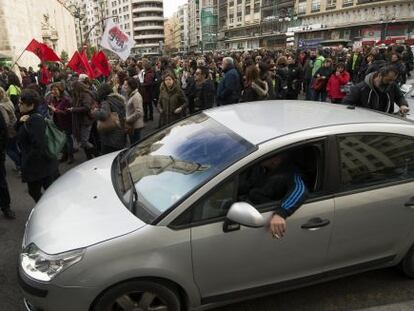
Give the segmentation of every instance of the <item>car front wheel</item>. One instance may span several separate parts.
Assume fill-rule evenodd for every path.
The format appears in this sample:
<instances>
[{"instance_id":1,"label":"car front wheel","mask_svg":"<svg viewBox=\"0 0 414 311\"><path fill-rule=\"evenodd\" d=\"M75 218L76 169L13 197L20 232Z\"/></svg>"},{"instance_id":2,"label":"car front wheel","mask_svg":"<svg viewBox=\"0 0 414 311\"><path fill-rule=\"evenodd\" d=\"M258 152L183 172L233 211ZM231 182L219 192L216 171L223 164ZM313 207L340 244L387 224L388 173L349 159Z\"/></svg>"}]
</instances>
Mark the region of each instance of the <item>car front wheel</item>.
<instances>
[{"instance_id":1,"label":"car front wheel","mask_svg":"<svg viewBox=\"0 0 414 311\"><path fill-rule=\"evenodd\" d=\"M401 264L401 267L403 272L406 276L410 278L414 278L414 245L408 252L404 258Z\"/></svg>"},{"instance_id":2,"label":"car front wheel","mask_svg":"<svg viewBox=\"0 0 414 311\"><path fill-rule=\"evenodd\" d=\"M96 311L180 311L180 302L177 293L168 287L162 285L151 281L130 281L118 285L106 291L96 300L93 310Z\"/></svg>"}]
</instances>

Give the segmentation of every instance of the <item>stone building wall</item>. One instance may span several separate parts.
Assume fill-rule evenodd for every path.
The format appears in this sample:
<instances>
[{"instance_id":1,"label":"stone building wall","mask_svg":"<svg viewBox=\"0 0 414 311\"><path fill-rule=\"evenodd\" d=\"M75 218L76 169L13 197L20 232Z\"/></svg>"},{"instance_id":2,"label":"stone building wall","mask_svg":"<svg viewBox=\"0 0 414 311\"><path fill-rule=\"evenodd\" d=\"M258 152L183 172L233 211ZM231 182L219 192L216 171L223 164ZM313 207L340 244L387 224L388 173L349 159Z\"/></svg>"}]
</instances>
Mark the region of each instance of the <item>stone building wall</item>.
<instances>
[{"instance_id":1,"label":"stone building wall","mask_svg":"<svg viewBox=\"0 0 414 311\"><path fill-rule=\"evenodd\" d=\"M0 53L8 56L15 60L22 52L33 38L41 42L47 43L59 56L63 50L69 54L69 58L73 54L77 47L75 26L75 20L68 10L57 0L0 0L0 31ZM39 62L38 58L33 54L29 52L25 52L18 62L19 66L37 66Z\"/></svg>"}]
</instances>

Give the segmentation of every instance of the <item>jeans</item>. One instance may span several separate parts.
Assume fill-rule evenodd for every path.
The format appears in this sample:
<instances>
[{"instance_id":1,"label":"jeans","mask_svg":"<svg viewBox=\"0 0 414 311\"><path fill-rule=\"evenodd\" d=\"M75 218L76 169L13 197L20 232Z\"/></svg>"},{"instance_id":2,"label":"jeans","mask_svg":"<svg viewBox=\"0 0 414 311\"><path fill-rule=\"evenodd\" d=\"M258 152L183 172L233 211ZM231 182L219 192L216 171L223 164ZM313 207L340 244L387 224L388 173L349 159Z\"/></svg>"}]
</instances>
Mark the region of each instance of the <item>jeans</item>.
<instances>
[{"instance_id":1,"label":"jeans","mask_svg":"<svg viewBox=\"0 0 414 311\"><path fill-rule=\"evenodd\" d=\"M147 121L149 119L153 119L153 107L152 102L145 102L143 103L144 113L144 117Z\"/></svg>"},{"instance_id":2,"label":"jeans","mask_svg":"<svg viewBox=\"0 0 414 311\"><path fill-rule=\"evenodd\" d=\"M313 90L314 93L313 98L314 101L326 102L327 97L327 93L326 90L317 91Z\"/></svg>"},{"instance_id":3,"label":"jeans","mask_svg":"<svg viewBox=\"0 0 414 311\"><path fill-rule=\"evenodd\" d=\"M132 145L139 141L141 137L141 129L134 129L133 133L129 135L130 140L130 144Z\"/></svg>"},{"instance_id":4,"label":"jeans","mask_svg":"<svg viewBox=\"0 0 414 311\"><path fill-rule=\"evenodd\" d=\"M72 137L72 135L71 131L65 131L65 132L67 139L66 145L66 149L65 151L68 156L73 156L74 150L74 145Z\"/></svg>"},{"instance_id":5,"label":"jeans","mask_svg":"<svg viewBox=\"0 0 414 311\"><path fill-rule=\"evenodd\" d=\"M7 154L14 163L17 169L21 167L21 154L18 148L17 143L17 137L14 137L9 139L7 144L6 151Z\"/></svg>"},{"instance_id":6,"label":"jeans","mask_svg":"<svg viewBox=\"0 0 414 311\"><path fill-rule=\"evenodd\" d=\"M91 133L92 125L87 126L83 125L81 126L80 137L80 147L87 149L91 149L94 148L94 145L89 142L90 135Z\"/></svg>"},{"instance_id":7,"label":"jeans","mask_svg":"<svg viewBox=\"0 0 414 311\"><path fill-rule=\"evenodd\" d=\"M55 178L53 176L49 176L42 179L36 181L30 182L28 182L28 191L30 195L34 200L37 203L40 199L42 195L42 190L41 192L42 187L45 190L52 184Z\"/></svg>"}]
</instances>

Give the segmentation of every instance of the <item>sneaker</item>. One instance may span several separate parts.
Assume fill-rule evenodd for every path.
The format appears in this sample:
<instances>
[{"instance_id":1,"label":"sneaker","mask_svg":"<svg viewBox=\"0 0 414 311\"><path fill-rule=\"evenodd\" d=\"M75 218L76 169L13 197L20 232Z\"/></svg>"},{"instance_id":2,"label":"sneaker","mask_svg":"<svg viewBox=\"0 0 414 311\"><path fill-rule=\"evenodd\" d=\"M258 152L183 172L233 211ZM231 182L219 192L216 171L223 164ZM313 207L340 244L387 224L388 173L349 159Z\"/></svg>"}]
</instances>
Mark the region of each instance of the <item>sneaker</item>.
<instances>
[{"instance_id":1,"label":"sneaker","mask_svg":"<svg viewBox=\"0 0 414 311\"><path fill-rule=\"evenodd\" d=\"M9 208L5 209L2 209L3 213L5 217L5 218L10 219L15 219L16 217L14 212Z\"/></svg>"}]
</instances>

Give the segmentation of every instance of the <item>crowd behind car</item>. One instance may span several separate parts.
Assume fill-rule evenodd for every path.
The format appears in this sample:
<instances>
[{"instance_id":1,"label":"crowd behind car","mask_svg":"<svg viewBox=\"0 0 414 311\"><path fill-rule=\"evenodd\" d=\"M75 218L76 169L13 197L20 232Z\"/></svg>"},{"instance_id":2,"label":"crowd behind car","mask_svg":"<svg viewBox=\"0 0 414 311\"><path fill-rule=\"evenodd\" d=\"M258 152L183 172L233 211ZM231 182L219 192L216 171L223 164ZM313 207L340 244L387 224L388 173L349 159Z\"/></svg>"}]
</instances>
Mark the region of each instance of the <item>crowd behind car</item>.
<instances>
[{"instance_id":1,"label":"crowd behind car","mask_svg":"<svg viewBox=\"0 0 414 311\"><path fill-rule=\"evenodd\" d=\"M6 218L14 218L15 214L10 207L10 197L7 184L5 163L6 155L11 159L17 171L28 186L29 193L36 203L40 198L42 191L48 188L59 175L59 162L74 163L77 150L83 150L87 159L123 149L139 141L145 124L157 122L156 127L164 127L188 115L216 106L264 100L292 100L301 99L361 106L386 112L393 112L390 106L396 103L404 113L408 113L408 107L398 87L406 82L413 68L413 52L409 46L397 45L393 46L369 47L351 49L342 46L313 50L258 50L246 52L218 52L199 55L183 55L174 57L130 58L125 62L114 61L111 74L108 78L90 79L84 74L79 75L62 65L52 64L47 68L40 65L38 72L31 68L18 68L20 76L5 66L0 69L0 206ZM45 152L47 143L45 119L51 119L66 136L66 145L59 160ZM154 111L158 111L160 118L154 118Z\"/></svg>"}]
</instances>

